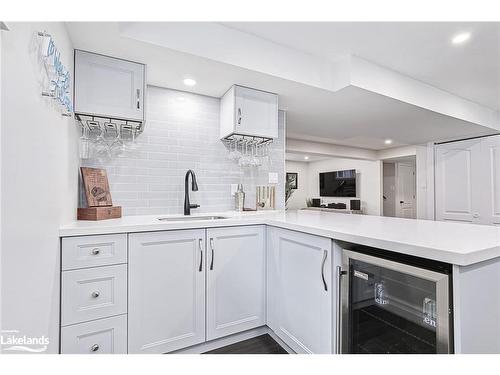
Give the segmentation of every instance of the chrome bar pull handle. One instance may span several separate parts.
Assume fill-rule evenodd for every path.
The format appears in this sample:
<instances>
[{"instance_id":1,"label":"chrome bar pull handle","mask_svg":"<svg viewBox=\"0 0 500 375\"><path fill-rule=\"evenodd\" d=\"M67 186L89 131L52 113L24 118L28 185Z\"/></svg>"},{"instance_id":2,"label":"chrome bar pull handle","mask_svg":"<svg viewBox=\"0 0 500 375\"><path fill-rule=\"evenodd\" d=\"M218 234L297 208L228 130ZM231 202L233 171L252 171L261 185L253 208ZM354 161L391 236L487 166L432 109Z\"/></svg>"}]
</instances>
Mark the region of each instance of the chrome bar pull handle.
<instances>
[{"instance_id":1,"label":"chrome bar pull handle","mask_svg":"<svg viewBox=\"0 0 500 375\"><path fill-rule=\"evenodd\" d=\"M238 125L241 125L242 117L242 112L241 108L238 108L238 119L237 121Z\"/></svg>"},{"instance_id":2,"label":"chrome bar pull handle","mask_svg":"<svg viewBox=\"0 0 500 375\"><path fill-rule=\"evenodd\" d=\"M141 90L139 89L136 90L137 98L137 109L140 109L140 94Z\"/></svg>"},{"instance_id":3,"label":"chrome bar pull handle","mask_svg":"<svg viewBox=\"0 0 500 375\"><path fill-rule=\"evenodd\" d=\"M337 274L337 317L336 321L337 325L336 340L337 345L336 348L336 353L341 355L341 340L342 336L341 329L342 301L342 277L348 273L342 270L341 266L336 266Z\"/></svg>"},{"instance_id":4,"label":"chrome bar pull handle","mask_svg":"<svg viewBox=\"0 0 500 375\"><path fill-rule=\"evenodd\" d=\"M198 271L201 272L202 272L203 255L202 243L202 239L200 237L199 242L200 258L200 262Z\"/></svg>"},{"instance_id":5,"label":"chrome bar pull handle","mask_svg":"<svg viewBox=\"0 0 500 375\"><path fill-rule=\"evenodd\" d=\"M324 288L325 291L328 291L328 287L326 281L324 273L324 268L328 253L328 251L324 249L323 256L321 267L321 275Z\"/></svg>"},{"instance_id":6,"label":"chrome bar pull handle","mask_svg":"<svg viewBox=\"0 0 500 375\"><path fill-rule=\"evenodd\" d=\"M212 255L211 259L210 270L213 270L214 260L214 251L213 238L210 238L210 242L211 254Z\"/></svg>"}]
</instances>

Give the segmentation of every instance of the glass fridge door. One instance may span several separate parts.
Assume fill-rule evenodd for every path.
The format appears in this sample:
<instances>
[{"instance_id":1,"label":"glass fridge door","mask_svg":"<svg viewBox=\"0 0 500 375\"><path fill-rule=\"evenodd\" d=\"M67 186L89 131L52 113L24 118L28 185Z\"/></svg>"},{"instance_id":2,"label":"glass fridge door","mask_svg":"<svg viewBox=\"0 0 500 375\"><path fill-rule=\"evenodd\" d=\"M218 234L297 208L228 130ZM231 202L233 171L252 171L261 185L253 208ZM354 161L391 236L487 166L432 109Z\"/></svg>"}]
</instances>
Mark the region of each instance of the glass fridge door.
<instances>
[{"instance_id":1,"label":"glass fridge door","mask_svg":"<svg viewBox=\"0 0 500 375\"><path fill-rule=\"evenodd\" d=\"M351 251L344 251L344 269L347 273L344 280L344 289L342 293L342 353L403 353L408 354L449 353L449 320L448 275Z\"/></svg>"}]
</instances>

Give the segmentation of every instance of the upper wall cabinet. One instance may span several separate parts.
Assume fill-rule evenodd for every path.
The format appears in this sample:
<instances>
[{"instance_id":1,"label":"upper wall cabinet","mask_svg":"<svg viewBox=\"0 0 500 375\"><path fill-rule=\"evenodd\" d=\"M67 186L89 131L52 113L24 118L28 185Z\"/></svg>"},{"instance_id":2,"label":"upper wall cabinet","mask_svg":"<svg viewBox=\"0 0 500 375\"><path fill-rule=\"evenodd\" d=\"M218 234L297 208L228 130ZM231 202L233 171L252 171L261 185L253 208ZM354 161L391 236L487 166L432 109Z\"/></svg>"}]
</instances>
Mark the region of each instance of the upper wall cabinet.
<instances>
[{"instance_id":1,"label":"upper wall cabinet","mask_svg":"<svg viewBox=\"0 0 500 375\"><path fill-rule=\"evenodd\" d=\"M240 135L260 137L273 139L278 137L278 96L275 94L240 86L234 85L225 93L221 100L220 115L220 138L222 139L234 134Z\"/></svg>"},{"instance_id":2,"label":"upper wall cabinet","mask_svg":"<svg viewBox=\"0 0 500 375\"><path fill-rule=\"evenodd\" d=\"M145 68L144 64L132 62L79 50L75 50L75 72L74 99L75 113L96 116L106 117L123 120L129 120L143 122L144 116Z\"/></svg>"}]
</instances>

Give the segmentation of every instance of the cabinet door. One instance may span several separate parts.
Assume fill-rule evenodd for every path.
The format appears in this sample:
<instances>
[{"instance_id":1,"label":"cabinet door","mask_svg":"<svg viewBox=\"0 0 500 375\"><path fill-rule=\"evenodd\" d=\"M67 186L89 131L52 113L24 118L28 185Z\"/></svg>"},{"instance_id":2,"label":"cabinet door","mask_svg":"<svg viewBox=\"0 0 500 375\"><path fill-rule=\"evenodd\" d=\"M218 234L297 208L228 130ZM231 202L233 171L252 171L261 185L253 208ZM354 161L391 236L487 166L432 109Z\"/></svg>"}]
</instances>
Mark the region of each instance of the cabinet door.
<instances>
[{"instance_id":1,"label":"cabinet door","mask_svg":"<svg viewBox=\"0 0 500 375\"><path fill-rule=\"evenodd\" d=\"M268 232L268 292L267 296L268 312L268 326L288 345L298 353L332 353L332 334L333 306L332 261L332 244L330 239L269 227Z\"/></svg>"},{"instance_id":2,"label":"cabinet door","mask_svg":"<svg viewBox=\"0 0 500 375\"><path fill-rule=\"evenodd\" d=\"M62 272L61 283L61 325L65 326L86 321L127 313L127 264L121 265L108 266L66 271Z\"/></svg>"},{"instance_id":3,"label":"cabinet door","mask_svg":"<svg viewBox=\"0 0 500 375\"><path fill-rule=\"evenodd\" d=\"M75 50L75 81L74 94L75 112L78 113L141 121L144 119L144 84L145 66L142 64L83 51Z\"/></svg>"},{"instance_id":4,"label":"cabinet door","mask_svg":"<svg viewBox=\"0 0 500 375\"><path fill-rule=\"evenodd\" d=\"M440 145L436 149L435 187L436 201L436 220L444 220L475 223L480 223L480 212L481 192L479 188L482 184L482 176L481 153L480 140L470 140L468 141L456 142Z\"/></svg>"},{"instance_id":5,"label":"cabinet door","mask_svg":"<svg viewBox=\"0 0 500 375\"><path fill-rule=\"evenodd\" d=\"M265 325L265 290L266 274L264 231L264 226L207 229L207 341L264 325Z\"/></svg>"},{"instance_id":6,"label":"cabinet door","mask_svg":"<svg viewBox=\"0 0 500 375\"><path fill-rule=\"evenodd\" d=\"M482 159L481 167L485 177L475 183L479 184L478 189L481 189L481 222L487 224L500 225L500 136L495 136L482 139L481 144Z\"/></svg>"},{"instance_id":7,"label":"cabinet door","mask_svg":"<svg viewBox=\"0 0 500 375\"><path fill-rule=\"evenodd\" d=\"M239 86L235 86L235 132L239 134L249 135L272 138L278 138L278 98L276 94L269 93Z\"/></svg>"},{"instance_id":8,"label":"cabinet door","mask_svg":"<svg viewBox=\"0 0 500 375\"><path fill-rule=\"evenodd\" d=\"M61 328L61 354L127 354L127 315L120 315L118 316L96 320L89 322L77 324Z\"/></svg>"},{"instance_id":9,"label":"cabinet door","mask_svg":"<svg viewBox=\"0 0 500 375\"><path fill-rule=\"evenodd\" d=\"M173 231L133 234L129 234L129 304L128 327L129 336L128 349L129 353L164 353L205 342L205 230L180 230Z\"/></svg>"}]
</instances>

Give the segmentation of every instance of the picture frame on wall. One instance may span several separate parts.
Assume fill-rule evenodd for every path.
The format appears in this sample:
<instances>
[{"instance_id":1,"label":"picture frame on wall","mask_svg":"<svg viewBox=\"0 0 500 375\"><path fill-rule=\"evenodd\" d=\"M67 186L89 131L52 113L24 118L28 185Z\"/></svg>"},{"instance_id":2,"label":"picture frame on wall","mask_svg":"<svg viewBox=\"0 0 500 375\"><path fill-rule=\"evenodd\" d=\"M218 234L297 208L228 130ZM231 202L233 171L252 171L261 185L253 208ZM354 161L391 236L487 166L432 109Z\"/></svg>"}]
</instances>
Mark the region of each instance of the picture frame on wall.
<instances>
[{"instance_id":1,"label":"picture frame on wall","mask_svg":"<svg viewBox=\"0 0 500 375\"><path fill-rule=\"evenodd\" d=\"M298 173L290 172L291 173L286 173L286 180L291 189L298 189Z\"/></svg>"}]
</instances>

